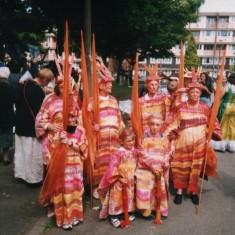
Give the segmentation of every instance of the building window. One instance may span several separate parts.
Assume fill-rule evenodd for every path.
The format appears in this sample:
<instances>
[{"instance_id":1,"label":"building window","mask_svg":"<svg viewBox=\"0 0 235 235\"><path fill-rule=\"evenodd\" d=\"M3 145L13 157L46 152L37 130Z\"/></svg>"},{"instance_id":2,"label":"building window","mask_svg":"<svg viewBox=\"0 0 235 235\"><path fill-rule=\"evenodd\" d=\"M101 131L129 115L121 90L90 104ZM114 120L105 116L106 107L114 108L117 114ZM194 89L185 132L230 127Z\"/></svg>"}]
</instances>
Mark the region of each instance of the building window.
<instances>
[{"instance_id":1,"label":"building window","mask_svg":"<svg viewBox=\"0 0 235 235\"><path fill-rule=\"evenodd\" d=\"M229 17L219 17L219 22L222 23L227 23L229 21Z\"/></svg>"},{"instance_id":2,"label":"building window","mask_svg":"<svg viewBox=\"0 0 235 235\"><path fill-rule=\"evenodd\" d=\"M216 50L224 50L225 49L225 45L219 44L217 45L216 46Z\"/></svg>"},{"instance_id":3,"label":"building window","mask_svg":"<svg viewBox=\"0 0 235 235\"><path fill-rule=\"evenodd\" d=\"M180 58L178 56L175 61L176 64L180 64Z\"/></svg>"},{"instance_id":4,"label":"building window","mask_svg":"<svg viewBox=\"0 0 235 235\"><path fill-rule=\"evenodd\" d=\"M228 45L228 50L232 50L235 51L235 45L233 43L232 45Z\"/></svg>"},{"instance_id":5,"label":"building window","mask_svg":"<svg viewBox=\"0 0 235 235\"><path fill-rule=\"evenodd\" d=\"M202 44L198 44L197 46L197 50L202 50Z\"/></svg>"},{"instance_id":6,"label":"building window","mask_svg":"<svg viewBox=\"0 0 235 235\"><path fill-rule=\"evenodd\" d=\"M210 23L216 22L216 17L207 17L207 22Z\"/></svg>"},{"instance_id":7,"label":"building window","mask_svg":"<svg viewBox=\"0 0 235 235\"><path fill-rule=\"evenodd\" d=\"M231 22L235 22L235 16L232 16L231 18Z\"/></svg>"},{"instance_id":8,"label":"building window","mask_svg":"<svg viewBox=\"0 0 235 235\"><path fill-rule=\"evenodd\" d=\"M229 61L229 65L235 65L235 58L230 58Z\"/></svg>"},{"instance_id":9,"label":"building window","mask_svg":"<svg viewBox=\"0 0 235 235\"><path fill-rule=\"evenodd\" d=\"M194 37L196 37L200 36L200 32L198 31L193 31L191 32Z\"/></svg>"},{"instance_id":10,"label":"building window","mask_svg":"<svg viewBox=\"0 0 235 235\"><path fill-rule=\"evenodd\" d=\"M230 31L224 30L220 30L218 31L217 32L217 36L225 37L230 36Z\"/></svg>"},{"instance_id":11,"label":"building window","mask_svg":"<svg viewBox=\"0 0 235 235\"><path fill-rule=\"evenodd\" d=\"M158 60L154 58L150 58L150 64L155 64L159 62L157 62Z\"/></svg>"},{"instance_id":12,"label":"building window","mask_svg":"<svg viewBox=\"0 0 235 235\"><path fill-rule=\"evenodd\" d=\"M172 58L161 58L157 59L156 63L161 64L172 64Z\"/></svg>"},{"instance_id":13,"label":"building window","mask_svg":"<svg viewBox=\"0 0 235 235\"><path fill-rule=\"evenodd\" d=\"M209 44L208 45L204 45L204 50L213 50L213 45Z\"/></svg>"},{"instance_id":14,"label":"building window","mask_svg":"<svg viewBox=\"0 0 235 235\"><path fill-rule=\"evenodd\" d=\"M213 63L213 58L202 58L202 64L205 65L212 65Z\"/></svg>"},{"instance_id":15,"label":"building window","mask_svg":"<svg viewBox=\"0 0 235 235\"><path fill-rule=\"evenodd\" d=\"M235 31L233 31L233 37L235 37Z\"/></svg>"},{"instance_id":16,"label":"building window","mask_svg":"<svg viewBox=\"0 0 235 235\"><path fill-rule=\"evenodd\" d=\"M206 31L203 31L203 36L215 36L215 31L208 30L204 30Z\"/></svg>"}]
</instances>

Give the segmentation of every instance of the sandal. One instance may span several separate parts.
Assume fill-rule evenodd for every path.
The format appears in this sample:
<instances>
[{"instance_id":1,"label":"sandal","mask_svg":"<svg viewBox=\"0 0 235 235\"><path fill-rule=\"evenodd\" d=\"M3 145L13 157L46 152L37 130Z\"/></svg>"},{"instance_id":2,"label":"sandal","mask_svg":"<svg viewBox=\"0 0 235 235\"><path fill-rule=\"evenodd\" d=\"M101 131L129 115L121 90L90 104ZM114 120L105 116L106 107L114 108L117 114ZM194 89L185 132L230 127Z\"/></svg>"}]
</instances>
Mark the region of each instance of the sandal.
<instances>
[{"instance_id":1,"label":"sandal","mask_svg":"<svg viewBox=\"0 0 235 235\"><path fill-rule=\"evenodd\" d=\"M63 227L64 230L71 230L72 229L72 225L70 224L64 224Z\"/></svg>"},{"instance_id":2,"label":"sandal","mask_svg":"<svg viewBox=\"0 0 235 235\"><path fill-rule=\"evenodd\" d=\"M131 222L135 220L135 215L132 211L130 214L129 212L129 221L131 221Z\"/></svg>"},{"instance_id":3,"label":"sandal","mask_svg":"<svg viewBox=\"0 0 235 235\"><path fill-rule=\"evenodd\" d=\"M121 226L121 222L120 221L117 217L114 216L110 218L110 221L113 226L113 227L118 228Z\"/></svg>"},{"instance_id":4,"label":"sandal","mask_svg":"<svg viewBox=\"0 0 235 235\"><path fill-rule=\"evenodd\" d=\"M72 226L80 225L78 224L80 223L78 219L74 219L72 223Z\"/></svg>"}]
</instances>

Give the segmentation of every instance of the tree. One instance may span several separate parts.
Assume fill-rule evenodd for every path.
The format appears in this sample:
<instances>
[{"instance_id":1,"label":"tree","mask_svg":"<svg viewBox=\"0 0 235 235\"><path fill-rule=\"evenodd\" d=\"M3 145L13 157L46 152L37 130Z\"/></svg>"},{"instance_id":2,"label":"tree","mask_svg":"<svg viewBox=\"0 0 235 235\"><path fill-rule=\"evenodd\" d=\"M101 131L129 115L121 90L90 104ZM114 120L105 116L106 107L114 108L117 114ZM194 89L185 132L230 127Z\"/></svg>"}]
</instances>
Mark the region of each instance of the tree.
<instances>
[{"instance_id":1,"label":"tree","mask_svg":"<svg viewBox=\"0 0 235 235\"><path fill-rule=\"evenodd\" d=\"M43 16L43 12L38 8L34 5L30 5L31 1L21 0L0 0L0 50L4 50L9 53L13 57L19 57L23 51L28 49L27 45L29 44L39 45L42 40L44 36L43 32L47 25L46 20Z\"/></svg>"},{"instance_id":2,"label":"tree","mask_svg":"<svg viewBox=\"0 0 235 235\"><path fill-rule=\"evenodd\" d=\"M190 70L191 68L192 67L197 68L201 65L199 56L197 54L197 46L194 38L192 34L189 34L187 43L187 47L185 53L185 57L184 61L185 63L185 67Z\"/></svg>"},{"instance_id":3,"label":"tree","mask_svg":"<svg viewBox=\"0 0 235 235\"><path fill-rule=\"evenodd\" d=\"M92 26L91 31L96 35L96 44L97 52L104 57L113 56L122 59L128 51L133 57L137 49L141 52L141 57L151 56L154 57L167 57L171 55L170 50L174 45L179 43L181 39L185 39L187 34L185 27L188 22L194 22L197 17L198 9L205 0L121 0L117 1L97 0L91 0L91 22ZM86 30L84 19L84 0L76 1L78 0L40 0L36 1L30 0L0 0L6 9L6 11L1 11L0 17L1 29L3 24L8 25L2 33L5 37L5 42L9 39L10 35L7 29L12 28L14 31L15 38L21 39L27 43L32 38L30 33L41 33L44 29L51 30L56 27L57 31L58 51L61 53L63 49L64 25L66 20L68 20L70 32L71 51L76 52L80 55L80 30ZM24 36L20 37L23 31Z\"/></svg>"}]
</instances>

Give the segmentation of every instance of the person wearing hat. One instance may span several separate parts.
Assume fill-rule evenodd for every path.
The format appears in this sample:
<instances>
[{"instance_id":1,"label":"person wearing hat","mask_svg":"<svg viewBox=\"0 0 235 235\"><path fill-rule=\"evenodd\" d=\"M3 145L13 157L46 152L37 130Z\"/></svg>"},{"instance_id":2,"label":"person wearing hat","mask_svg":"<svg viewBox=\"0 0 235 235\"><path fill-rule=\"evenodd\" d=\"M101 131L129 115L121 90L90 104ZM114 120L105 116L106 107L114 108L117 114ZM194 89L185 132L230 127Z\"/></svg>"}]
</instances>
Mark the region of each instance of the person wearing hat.
<instances>
[{"instance_id":1,"label":"person wearing hat","mask_svg":"<svg viewBox=\"0 0 235 235\"><path fill-rule=\"evenodd\" d=\"M149 76L147 77L145 81L146 85L147 93L139 98L141 116L142 118L142 123L143 129L144 131L149 129L148 122L148 117L152 115L154 113L158 113L160 117L161 117L164 121L166 117L170 107L170 96L164 93L158 93L160 79L161 78L156 75L158 67L157 63L153 68L151 68L146 65L144 65L146 70L149 72Z\"/></svg>"},{"instance_id":2,"label":"person wearing hat","mask_svg":"<svg viewBox=\"0 0 235 235\"><path fill-rule=\"evenodd\" d=\"M26 183L31 184L36 184L41 182L43 178L43 170L41 144L41 140L36 137L35 128L35 120L36 116L39 111L45 96L44 92L42 88L55 78L51 70L44 68L39 71L36 77L32 80L28 80L22 85L15 103L16 105L16 113L15 146L14 161L15 165L14 172L15 178L23 179Z\"/></svg>"},{"instance_id":3,"label":"person wearing hat","mask_svg":"<svg viewBox=\"0 0 235 235\"><path fill-rule=\"evenodd\" d=\"M197 194L198 188L199 177L202 170L203 162L205 158L207 145L207 131L210 121L211 110L209 106L199 101L202 89L202 85L193 79L193 82L188 84L187 87L188 100L179 104L175 109L170 112L162 128L163 134L167 135L175 147L175 152L171 160L171 165L174 187L177 191L176 195L173 202L178 205L182 203L182 197L183 189L187 188L185 193L189 194L193 204L198 205L199 199ZM216 121L213 134L220 138L221 134L221 129L217 120Z\"/></svg>"},{"instance_id":4,"label":"person wearing hat","mask_svg":"<svg viewBox=\"0 0 235 235\"><path fill-rule=\"evenodd\" d=\"M98 199L99 197L97 191L97 189L101 179L106 171L109 163L111 154L116 151L119 146L119 134L124 127L125 126L122 117L116 98L110 95L112 91L112 82L114 79L111 75L107 68L103 65L98 65L98 77L99 99L99 123L95 123L95 115L93 105L94 105L93 96L88 105L88 110L90 114L90 119L93 124L94 130L94 135L98 136L97 148L98 152L94 161L94 166L93 187L93 194L94 198Z\"/></svg>"},{"instance_id":5,"label":"person wearing hat","mask_svg":"<svg viewBox=\"0 0 235 235\"><path fill-rule=\"evenodd\" d=\"M9 149L13 144L13 129L15 117L13 105L14 103L13 93L13 89L11 85L8 83L8 79L10 75L10 71L8 67L6 67L2 66L1 68L0 66L0 108L1 112L0 117L0 148L2 148L3 154L3 163L5 166L10 164L12 162L9 158Z\"/></svg>"}]
</instances>

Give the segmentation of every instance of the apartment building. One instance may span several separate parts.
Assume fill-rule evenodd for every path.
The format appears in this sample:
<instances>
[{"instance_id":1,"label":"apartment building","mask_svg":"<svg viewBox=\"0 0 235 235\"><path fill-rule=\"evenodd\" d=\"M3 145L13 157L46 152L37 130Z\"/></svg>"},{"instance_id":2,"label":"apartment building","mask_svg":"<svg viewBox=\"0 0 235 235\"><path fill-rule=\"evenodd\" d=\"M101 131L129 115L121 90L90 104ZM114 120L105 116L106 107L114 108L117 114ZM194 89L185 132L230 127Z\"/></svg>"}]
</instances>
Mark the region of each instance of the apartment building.
<instances>
[{"instance_id":1,"label":"apartment building","mask_svg":"<svg viewBox=\"0 0 235 235\"><path fill-rule=\"evenodd\" d=\"M213 76L216 77L219 71L220 66L223 52L227 44L226 57L225 70L227 73L235 71L235 2L232 0L206 0L199 10L199 17L196 23L189 23L187 26L188 29L193 35L197 44L197 53L200 58L203 71L211 71ZM152 63L159 63L161 69L164 73L169 75L172 72L176 72L179 68L180 58L180 50L179 45L174 46L171 51L175 54L175 58L157 59L153 59Z\"/></svg>"}]
</instances>

